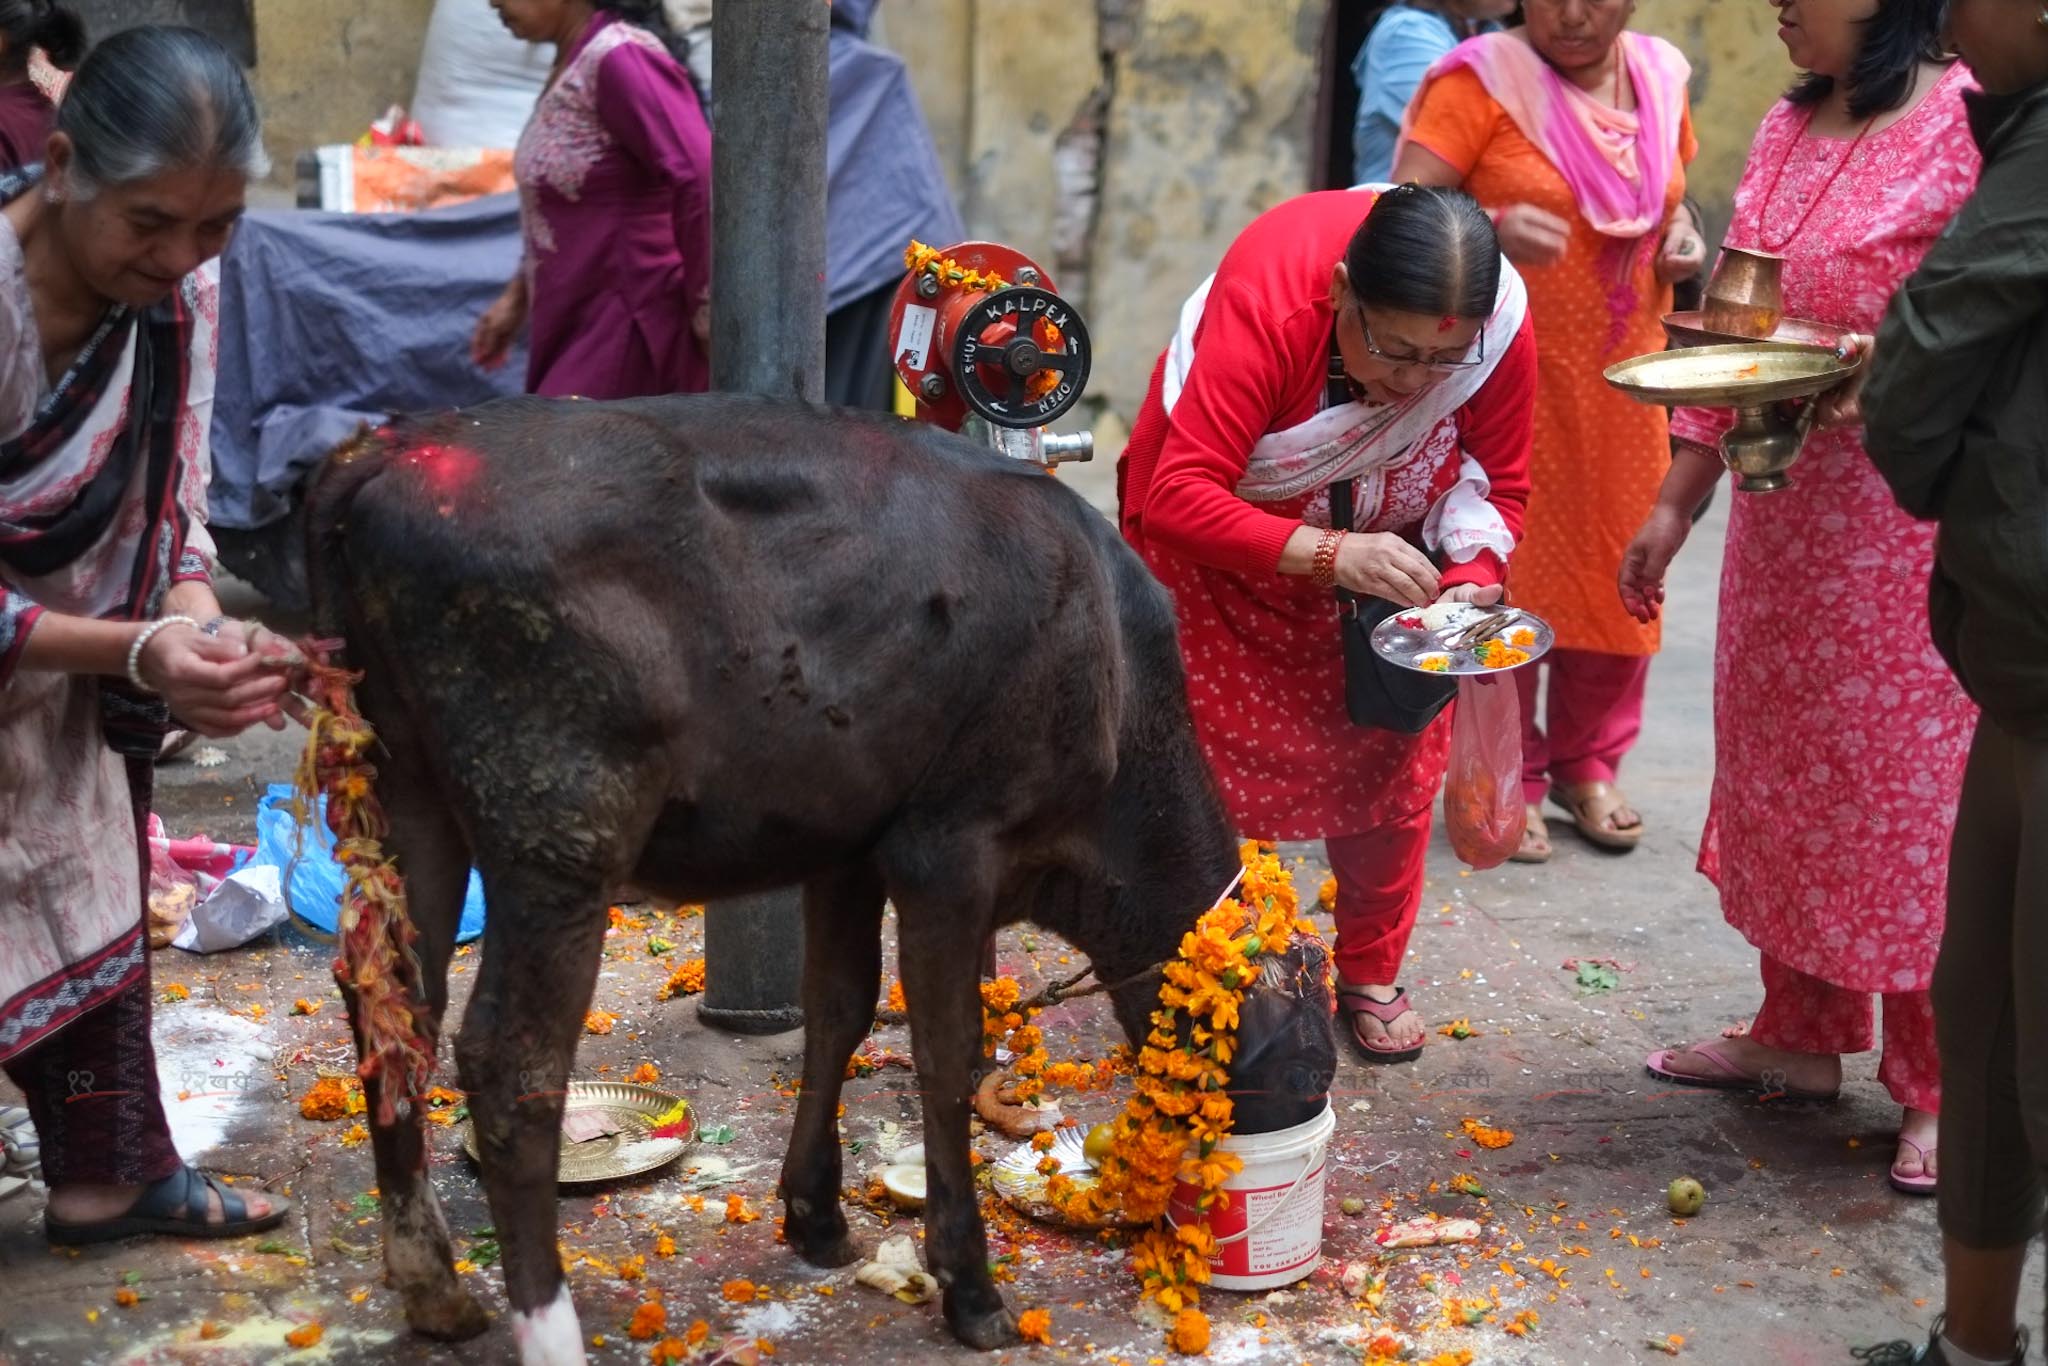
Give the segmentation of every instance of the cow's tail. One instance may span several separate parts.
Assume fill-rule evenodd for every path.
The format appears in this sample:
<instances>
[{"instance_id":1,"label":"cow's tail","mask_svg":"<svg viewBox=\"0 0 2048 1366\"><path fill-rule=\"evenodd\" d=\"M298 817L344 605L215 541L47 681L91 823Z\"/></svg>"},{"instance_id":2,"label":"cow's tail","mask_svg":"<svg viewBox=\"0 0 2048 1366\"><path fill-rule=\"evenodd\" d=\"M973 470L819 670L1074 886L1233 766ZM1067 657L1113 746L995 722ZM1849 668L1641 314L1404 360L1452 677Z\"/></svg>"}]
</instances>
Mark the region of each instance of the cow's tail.
<instances>
[{"instance_id":1,"label":"cow's tail","mask_svg":"<svg viewBox=\"0 0 2048 1366\"><path fill-rule=\"evenodd\" d=\"M380 1079L376 1119L380 1125L393 1123L399 1098L415 1104L432 1071L434 1046L423 1028L424 998L404 884L381 845L389 827L375 792L374 731L358 710L354 688L363 675L346 667L347 576L342 541L355 494L388 463L389 447L378 435L364 431L330 455L308 494L308 572L314 612L314 639L306 643L306 694L312 703L307 743L296 775L293 812L301 843L313 819L324 817L344 879L336 933L340 946L333 970L345 996L353 997L363 1080Z\"/></svg>"}]
</instances>

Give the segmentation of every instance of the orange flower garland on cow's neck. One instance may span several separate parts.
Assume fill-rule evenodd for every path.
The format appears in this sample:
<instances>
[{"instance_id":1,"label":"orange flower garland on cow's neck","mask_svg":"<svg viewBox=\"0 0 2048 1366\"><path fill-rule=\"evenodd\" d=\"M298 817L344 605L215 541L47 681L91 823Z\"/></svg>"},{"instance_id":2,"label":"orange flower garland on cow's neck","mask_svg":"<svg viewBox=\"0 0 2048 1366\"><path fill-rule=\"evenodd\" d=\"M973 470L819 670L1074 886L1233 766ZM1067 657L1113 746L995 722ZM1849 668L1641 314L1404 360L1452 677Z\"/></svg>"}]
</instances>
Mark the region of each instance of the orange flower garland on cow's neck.
<instances>
[{"instance_id":1,"label":"orange flower garland on cow's neck","mask_svg":"<svg viewBox=\"0 0 2048 1366\"><path fill-rule=\"evenodd\" d=\"M1240 1007L1264 953L1286 953L1294 933L1314 933L1312 923L1300 917L1293 882L1269 846L1249 841L1239 850L1246 869L1235 894L1209 910L1183 938L1178 957L1167 964L1150 1035L1138 1055L1135 1092L1114 1124L1114 1139L1095 1186L1082 1188L1061 1175L1048 1181L1048 1198L1077 1224L1150 1223L1133 1241L1133 1268L1145 1296L1176 1317L1169 1345L1190 1355L1206 1346L1207 1320L1196 1307L1217 1244L1206 1220L1174 1227L1165 1216L1176 1182L1186 1181L1198 1191L1197 1205L1205 1214L1228 1205L1224 1184L1241 1169L1241 1159L1219 1147L1231 1128L1233 1106L1227 1091Z\"/></svg>"}]
</instances>

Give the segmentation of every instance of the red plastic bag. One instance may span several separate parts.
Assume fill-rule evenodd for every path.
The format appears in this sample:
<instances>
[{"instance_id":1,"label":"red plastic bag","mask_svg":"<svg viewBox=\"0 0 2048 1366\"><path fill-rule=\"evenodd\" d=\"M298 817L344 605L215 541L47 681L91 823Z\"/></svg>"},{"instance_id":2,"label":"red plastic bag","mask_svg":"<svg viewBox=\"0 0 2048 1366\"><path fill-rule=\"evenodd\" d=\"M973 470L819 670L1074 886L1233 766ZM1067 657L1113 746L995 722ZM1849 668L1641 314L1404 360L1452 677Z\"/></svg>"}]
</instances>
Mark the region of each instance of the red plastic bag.
<instances>
[{"instance_id":1,"label":"red plastic bag","mask_svg":"<svg viewBox=\"0 0 2048 1366\"><path fill-rule=\"evenodd\" d=\"M1455 706L1443 803L1445 822L1455 854L1474 869L1489 869L1505 861L1519 846L1524 830L1526 811L1521 792L1521 726L1517 687L1506 673L1462 676Z\"/></svg>"}]
</instances>

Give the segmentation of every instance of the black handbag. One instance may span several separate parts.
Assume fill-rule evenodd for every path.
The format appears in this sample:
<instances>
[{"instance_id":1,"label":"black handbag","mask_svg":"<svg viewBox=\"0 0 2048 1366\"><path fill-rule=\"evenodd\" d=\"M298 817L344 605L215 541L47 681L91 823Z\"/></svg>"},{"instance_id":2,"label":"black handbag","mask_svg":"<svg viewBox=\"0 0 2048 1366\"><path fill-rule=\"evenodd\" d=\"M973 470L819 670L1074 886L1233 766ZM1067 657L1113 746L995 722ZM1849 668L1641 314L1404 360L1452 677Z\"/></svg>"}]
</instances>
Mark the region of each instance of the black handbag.
<instances>
[{"instance_id":1,"label":"black handbag","mask_svg":"<svg viewBox=\"0 0 2048 1366\"><path fill-rule=\"evenodd\" d=\"M1456 695L1456 680L1401 668L1379 657L1369 639L1374 628L1385 618L1406 608L1387 599L1358 595L1340 586L1335 589L1343 651L1347 713L1352 724L1414 735L1422 733ZM1330 525L1338 531L1352 531L1354 480L1344 480L1330 485ZM1329 404L1333 405L1351 401L1350 383L1332 334Z\"/></svg>"}]
</instances>

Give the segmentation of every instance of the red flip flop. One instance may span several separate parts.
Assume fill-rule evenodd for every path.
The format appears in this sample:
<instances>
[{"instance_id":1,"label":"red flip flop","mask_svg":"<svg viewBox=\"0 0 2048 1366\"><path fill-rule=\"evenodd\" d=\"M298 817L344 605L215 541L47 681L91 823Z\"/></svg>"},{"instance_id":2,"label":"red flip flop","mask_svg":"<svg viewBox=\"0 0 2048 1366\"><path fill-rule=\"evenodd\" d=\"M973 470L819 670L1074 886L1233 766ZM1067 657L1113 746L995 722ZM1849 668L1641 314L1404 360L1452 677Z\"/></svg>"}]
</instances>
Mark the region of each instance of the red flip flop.
<instances>
[{"instance_id":1,"label":"red flip flop","mask_svg":"<svg viewBox=\"0 0 2048 1366\"><path fill-rule=\"evenodd\" d=\"M1388 1025L1414 1009L1406 1000L1405 989L1397 987L1395 996L1389 1002L1378 1001L1361 990L1338 989L1338 1008L1346 1013L1352 1040L1366 1060L1378 1064L1391 1064L1411 1061L1419 1057L1423 1046L1420 1042L1407 1048L1389 1047L1372 1042L1360 1028L1356 1018L1359 1013L1369 1014L1383 1025Z\"/></svg>"}]
</instances>

